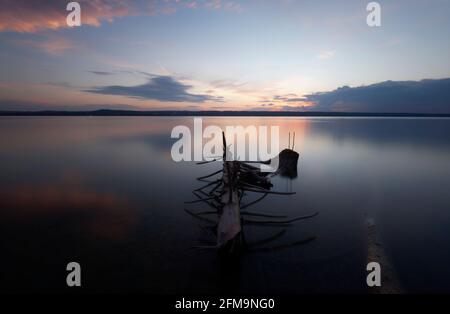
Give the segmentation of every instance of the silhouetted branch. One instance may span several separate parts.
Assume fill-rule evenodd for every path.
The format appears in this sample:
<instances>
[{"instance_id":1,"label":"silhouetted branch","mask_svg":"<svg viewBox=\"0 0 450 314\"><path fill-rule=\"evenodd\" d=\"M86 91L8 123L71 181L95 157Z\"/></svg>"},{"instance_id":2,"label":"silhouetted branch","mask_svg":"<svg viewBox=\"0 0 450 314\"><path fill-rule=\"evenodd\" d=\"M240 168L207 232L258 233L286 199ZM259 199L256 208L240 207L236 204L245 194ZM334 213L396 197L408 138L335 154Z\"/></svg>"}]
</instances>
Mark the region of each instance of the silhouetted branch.
<instances>
[{"instance_id":1,"label":"silhouetted branch","mask_svg":"<svg viewBox=\"0 0 450 314\"><path fill-rule=\"evenodd\" d=\"M197 178L197 180L202 180L213 176L222 172L222 170L219 170L211 174L201 177Z\"/></svg>"},{"instance_id":2,"label":"silhouetted branch","mask_svg":"<svg viewBox=\"0 0 450 314\"><path fill-rule=\"evenodd\" d=\"M243 188L244 191L246 191L258 193L274 194L279 195L292 195L297 194L294 192L280 192L265 190L263 189L259 190L257 189Z\"/></svg>"},{"instance_id":3,"label":"silhouetted branch","mask_svg":"<svg viewBox=\"0 0 450 314\"><path fill-rule=\"evenodd\" d=\"M276 215L264 214L249 212L245 211L241 211L241 215L254 216L260 217L273 218L287 218L287 216L283 215Z\"/></svg>"}]
</instances>

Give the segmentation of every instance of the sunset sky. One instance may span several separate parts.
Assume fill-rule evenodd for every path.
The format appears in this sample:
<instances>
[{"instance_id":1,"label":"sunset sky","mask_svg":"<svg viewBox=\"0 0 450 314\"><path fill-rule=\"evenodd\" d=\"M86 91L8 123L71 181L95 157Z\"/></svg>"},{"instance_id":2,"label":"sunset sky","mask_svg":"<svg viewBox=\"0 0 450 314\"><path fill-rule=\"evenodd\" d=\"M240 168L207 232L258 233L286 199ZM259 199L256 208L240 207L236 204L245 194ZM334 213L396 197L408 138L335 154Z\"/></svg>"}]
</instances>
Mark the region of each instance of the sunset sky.
<instances>
[{"instance_id":1,"label":"sunset sky","mask_svg":"<svg viewBox=\"0 0 450 314\"><path fill-rule=\"evenodd\" d=\"M82 13L82 27L69 28L66 24L67 0L0 0L0 110L81 109L112 108L158 110L184 109L189 110L309 110L313 108L324 108L324 99L314 93L333 91L342 94L341 86L358 87L386 81L419 81L425 79L442 79L450 77L450 0L399 0L379 1L382 9L382 27L369 27L366 23L368 1L357 0L341 1L250 0L246 1L210 0L185 1L181 0L92 0L80 1ZM333 98L332 107L338 104L343 102Z\"/></svg>"}]
</instances>

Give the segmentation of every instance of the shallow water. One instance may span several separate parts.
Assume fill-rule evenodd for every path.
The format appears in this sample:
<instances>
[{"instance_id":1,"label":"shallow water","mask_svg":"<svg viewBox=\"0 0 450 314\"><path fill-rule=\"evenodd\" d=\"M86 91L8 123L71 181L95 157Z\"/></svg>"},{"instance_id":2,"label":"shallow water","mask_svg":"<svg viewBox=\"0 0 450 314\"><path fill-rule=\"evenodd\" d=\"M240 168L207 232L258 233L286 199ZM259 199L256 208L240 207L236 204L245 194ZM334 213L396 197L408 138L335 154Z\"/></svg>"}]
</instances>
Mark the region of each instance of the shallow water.
<instances>
[{"instance_id":1,"label":"shallow water","mask_svg":"<svg viewBox=\"0 0 450 314\"><path fill-rule=\"evenodd\" d=\"M73 260L82 265L82 286L87 291L111 291L165 293L286 293L309 292L365 292L367 237L366 219L374 218L384 250L388 255L406 292L450 292L450 119L346 118L235 118L204 118L204 125L280 125L283 148L288 145L288 132L296 132L296 149L300 154L298 177L292 180L279 177L273 179L274 190L297 192L292 196L269 196L251 210L270 213L279 212L294 217L318 211L318 217L296 223L288 228L245 226L245 238L250 243L284 232L282 237L265 247L288 244L314 236L315 241L281 250L247 252L235 263L218 259L215 251L200 251L191 248L211 239L201 222L185 213L184 209L203 210L206 206L199 204L186 206L184 202L194 199L191 191L201 185L194 178L220 168L220 164L199 166L192 163L175 163L171 158L171 129L177 125L192 125L192 118L172 117L1 117L0 122L0 169L1 291L66 291L66 264Z\"/></svg>"}]
</instances>

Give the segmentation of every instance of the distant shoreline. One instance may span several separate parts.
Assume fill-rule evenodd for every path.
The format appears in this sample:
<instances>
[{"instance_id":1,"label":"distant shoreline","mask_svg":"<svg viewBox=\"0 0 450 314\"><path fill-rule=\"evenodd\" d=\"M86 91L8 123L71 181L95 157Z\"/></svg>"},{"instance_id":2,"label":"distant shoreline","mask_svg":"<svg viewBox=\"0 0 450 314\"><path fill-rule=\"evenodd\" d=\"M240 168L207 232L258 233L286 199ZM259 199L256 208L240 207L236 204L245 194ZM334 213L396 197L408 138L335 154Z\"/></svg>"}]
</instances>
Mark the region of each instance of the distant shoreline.
<instances>
[{"instance_id":1,"label":"distant shoreline","mask_svg":"<svg viewBox=\"0 0 450 314\"><path fill-rule=\"evenodd\" d=\"M163 116L174 117L179 116L200 117L205 116L218 117L225 116L247 117L251 116L264 117L351 117L450 117L450 114L405 113L375 113L353 112L309 112L261 111L144 111L122 110L94 110L92 111L0 111L0 116Z\"/></svg>"}]
</instances>

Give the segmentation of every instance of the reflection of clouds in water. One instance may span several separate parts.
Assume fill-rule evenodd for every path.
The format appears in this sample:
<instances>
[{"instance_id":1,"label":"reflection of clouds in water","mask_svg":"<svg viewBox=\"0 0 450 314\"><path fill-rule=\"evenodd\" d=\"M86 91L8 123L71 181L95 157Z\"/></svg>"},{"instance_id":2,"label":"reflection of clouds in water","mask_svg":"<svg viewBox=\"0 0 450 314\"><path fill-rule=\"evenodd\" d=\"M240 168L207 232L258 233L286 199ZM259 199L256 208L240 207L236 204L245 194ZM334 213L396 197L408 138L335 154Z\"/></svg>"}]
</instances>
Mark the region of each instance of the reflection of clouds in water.
<instances>
[{"instance_id":1,"label":"reflection of clouds in water","mask_svg":"<svg viewBox=\"0 0 450 314\"><path fill-rule=\"evenodd\" d=\"M172 145L178 140L170 138L170 133L163 131L160 133L150 133L136 134L124 136L119 136L109 139L109 142L120 144L130 144L136 142L142 144L151 148L159 153L163 153L170 152Z\"/></svg>"},{"instance_id":2,"label":"reflection of clouds in water","mask_svg":"<svg viewBox=\"0 0 450 314\"><path fill-rule=\"evenodd\" d=\"M2 220L6 220L33 221L44 219L56 219L65 225L70 230L78 231L79 226L86 232L95 236L110 239L124 238L134 227L137 221L135 206L127 200L111 193L95 191L81 185L56 184L36 185L25 184L12 187L2 187L0 194L0 204Z\"/></svg>"},{"instance_id":3,"label":"reflection of clouds in water","mask_svg":"<svg viewBox=\"0 0 450 314\"><path fill-rule=\"evenodd\" d=\"M216 288L210 281L214 260L186 249L198 238L198 230L182 212L183 202L190 199L192 190L200 186L191 179L219 169L217 164L206 165L200 169L191 163L174 163L170 157L170 148L175 139L169 138L172 127L179 125L192 126L192 117L37 118L3 119L0 124L1 157L0 172L0 227L6 238L3 245L4 261L10 272L4 281L6 287L16 286L20 291L31 275L38 288L52 280L48 287L59 287L60 276L51 277L56 262L65 267L67 259L78 258L87 260L97 275L90 278L93 287L102 292L109 287L118 291L128 286L152 291L183 292L182 287L192 287L200 292ZM347 291L361 282L357 271L366 260L364 253L362 212L368 210L385 215L386 238L405 261L407 276L420 270L409 271L408 261L419 259L422 265L442 266L443 272L429 271L427 284L448 287L449 272L444 270L449 258L425 243L438 243L443 247L449 243L448 234L444 232L448 221L448 158L450 119L407 119L244 117L215 117L204 119L203 126L252 125L280 125L281 149L288 146L288 133L296 132L296 150L300 153L299 178L292 182L292 190L298 193L288 198L279 197L267 198L252 210L270 211L281 210L292 217L319 210L320 214L313 222L290 229L286 236L292 241L309 233L318 234L319 240L299 250L251 256L248 265L258 263L271 267L283 259L286 276L280 277L278 272L267 278L267 284L282 291L289 284L296 292L314 288L318 291ZM246 266L242 283L259 290L253 284L259 270ZM110 274L110 269L124 269L122 278L110 284L104 281ZM197 266L205 277L195 276L186 272L186 263ZM289 189L284 178L273 178L274 186L280 190ZM333 283L315 280L324 269L328 270ZM27 271L30 261L47 271L31 274ZM412 237L417 237L417 250L407 249ZM341 274L345 274L345 287L341 287ZM252 230L256 238L265 234ZM380 227L383 223L382 217L376 217ZM311 263L320 259L327 263Z\"/></svg>"},{"instance_id":4,"label":"reflection of clouds in water","mask_svg":"<svg viewBox=\"0 0 450 314\"><path fill-rule=\"evenodd\" d=\"M203 131L209 126L217 126L225 131L228 126L234 127L241 126L245 128L249 126L255 126L257 130L261 126L266 126L270 131L270 127L276 126L280 128L280 151L288 146L288 137L290 132L292 137L295 132L296 136L296 145L302 144L306 136L310 122L307 120L296 120L288 118L257 117L258 118L248 117L233 117L230 121L230 118L216 117L202 117ZM124 144L129 144L133 142L139 143L152 148L160 153L169 154L173 144L179 140L179 138L171 138L171 132L173 127L180 125L187 126L191 131L191 148L193 152L195 142L202 142L203 146L211 140L211 138L204 138L202 133L195 133L193 125L194 117L181 118L179 121L172 120L168 123L161 125L159 129L154 129L150 132L144 132L140 134L126 134L113 137L109 139L113 142ZM268 137L268 146L270 146L272 138L271 139L269 130ZM248 147L248 137L246 144ZM217 154L221 155L222 151Z\"/></svg>"},{"instance_id":5,"label":"reflection of clouds in water","mask_svg":"<svg viewBox=\"0 0 450 314\"><path fill-rule=\"evenodd\" d=\"M381 119L373 118L354 118L349 119L337 118L313 119L309 130L310 136L314 136L329 140L336 143L360 143L365 145L384 146L407 146L427 149L450 150L450 142L446 134L450 134L450 119L393 119L385 118Z\"/></svg>"},{"instance_id":6,"label":"reflection of clouds in water","mask_svg":"<svg viewBox=\"0 0 450 314\"><path fill-rule=\"evenodd\" d=\"M35 117L28 119L21 117L9 117L1 119L0 128L0 142L8 143L8 146L0 146L0 150L11 149L23 150L25 148L31 150L41 150L43 145L51 145L52 149L60 147L65 147L69 142L73 145L84 145L104 139L116 138L132 136L138 136L144 134L158 134L167 133L167 139L170 139L171 124L175 125L176 121L168 119L164 117Z\"/></svg>"}]
</instances>

